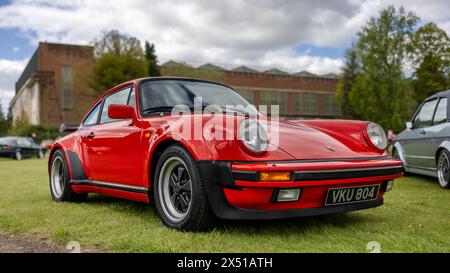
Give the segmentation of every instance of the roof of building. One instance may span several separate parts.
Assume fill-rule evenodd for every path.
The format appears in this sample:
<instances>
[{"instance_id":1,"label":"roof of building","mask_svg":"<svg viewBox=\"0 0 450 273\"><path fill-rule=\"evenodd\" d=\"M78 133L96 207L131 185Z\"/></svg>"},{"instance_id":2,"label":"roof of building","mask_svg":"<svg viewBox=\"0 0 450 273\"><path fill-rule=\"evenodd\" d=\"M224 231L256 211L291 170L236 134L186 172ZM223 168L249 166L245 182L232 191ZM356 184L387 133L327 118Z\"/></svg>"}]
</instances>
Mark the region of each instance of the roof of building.
<instances>
[{"instance_id":1,"label":"roof of building","mask_svg":"<svg viewBox=\"0 0 450 273\"><path fill-rule=\"evenodd\" d=\"M286 72L278 69L273 68L275 69L273 69L267 70L262 73L268 74L283 75L288 75L290 74Z\"/></svg>"},{"instance_id":2,"label":"roof of building","mask_svg":"<svg viewBox=\"0 0 450 273\"><path fill-rule=\"evenodd\" d=\"M206 63L197 67L199 69L207 69L219 71L244 72L242 73L259 73L277 75L287 75L303 77L309 77L330 79L337 80L340 76L334 73L329 73L321 75L315 74L305 70L292 74L288 72L275 68L269 69L262 72L252 68L244 65L236 67L232 69L228 69L211 63ZM160 66L164 68L176 67L182 65L194 67L187 63L170 60L160 65Z\"/></svg>"},{"instance_id":3,"label":"roof of building","mask_svg":"<svg viewBox=\"0 0 450 273\"><path fill-rule=\"evenodd\" d=\"M334 79L338 79L339 77L340 76L334 73L327 73L329 74L325 74L321 75L321 77Z\"/></svg>"},{"instance_id":4,"label":"roof of building","mask_svg":"<svg viewBox=\"0 0 450 273\"><path fill-rule=\"evenodd\" d=\"M200 69L208 69L213 70L226 71L225 69L219 66L211 64L212 63L207 63L198 67Z\"/></svg>"},{"instance_id":5,"label":"roof of building","mask_svg":"<svg viewBox=\"0 0 450 273\"><path fill-rule=\"evenodd\" d=\"M254 69L250 68L246 66L240 66L238 67L237 67L231 70L232 71L238 72L255 73L260 73L260 72Z\"/></svg>"},{"instance_id":6,"label":"roof of building","mask_svg":"<svg viewBox=\"0 0 450 273\"><path fill-rule=\"evenodd\" d=\"M304 70L293 74L292 75L296 76L311 77L318 77L318 75L312 73Z\"/></svg>"}]
</instances>

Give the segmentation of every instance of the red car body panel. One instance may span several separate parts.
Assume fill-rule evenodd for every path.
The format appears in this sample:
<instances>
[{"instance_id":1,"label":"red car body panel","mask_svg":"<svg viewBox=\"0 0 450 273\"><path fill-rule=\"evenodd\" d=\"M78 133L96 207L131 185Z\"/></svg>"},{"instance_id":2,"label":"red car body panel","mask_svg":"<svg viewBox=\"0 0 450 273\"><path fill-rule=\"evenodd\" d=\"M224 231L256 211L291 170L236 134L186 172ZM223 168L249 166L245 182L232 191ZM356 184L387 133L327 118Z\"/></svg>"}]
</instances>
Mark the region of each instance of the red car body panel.
<instances>
[{"instance_id":1,"label":"red car body panel","mask_svg":"<svg viewBox=\"0 0 450 273\"><path fill-rule=\"evenodd\" d=\"M235 140L193 140L185 135L177 138L171 135L173 127L191 126L198 121L206 135L226 133L224 127L209 128L212 116L196 114L190 115L188 120L180 117L164 116L141 117L139 109L139 84L143 79L139 79L115 87L96 100L91 109L108 94L127 86L134 87L136 105L135 118L92 126L80 126L78 130L69 135L58 140L52 146L52 153L57 149L61 149L65 154L71 180L99 181L109 187L79 183L72 184L72 189L76 192L95 192L116 197L149 203L148 191L152 189L153 172L152 167L155 163L156 151L168 143L178 143L185 147L197 162L228 162L230 171L258 172L265 171L288 171L292 173L310 171L332 171L373 168L402 167L401 161L388 158L386 151L380 151L370 144L364 132L368 122L342 120L278 121L280 136L276 148L259 155L249 153ZM333 179L309 180L281 182L257 182L234 179L234 187L220 187L221 193L232 208L269 211L322 208L329 188L369 185L378 185L382 187L385 182L402 176L401 171L392 174ZM302 188L300 199L294 202L278 203L270 201L275 189L292 188ZM224 115L226 122L233 122L236 126L244 116ZM376 199L382 201L384 192L380 191ZM129 189L114 188L115 184ZM235 218L227 214L221 218ZM79 172L86 176L79 179Z\"/></svg>"}]
</instances>

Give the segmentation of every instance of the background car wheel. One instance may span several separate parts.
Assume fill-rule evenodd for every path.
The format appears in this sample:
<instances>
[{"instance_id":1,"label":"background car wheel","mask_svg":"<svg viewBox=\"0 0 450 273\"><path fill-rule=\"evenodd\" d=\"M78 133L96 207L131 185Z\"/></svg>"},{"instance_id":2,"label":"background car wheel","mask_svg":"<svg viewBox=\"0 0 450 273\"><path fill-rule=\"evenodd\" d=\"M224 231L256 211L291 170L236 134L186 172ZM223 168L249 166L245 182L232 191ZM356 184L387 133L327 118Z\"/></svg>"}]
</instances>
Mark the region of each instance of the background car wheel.
<instances>
[{"instance_id":1,"label":"background car wheel","mask_svg":"<svg viewBox=\"0 0 450 273\"><path fill-rule=\"evenodd\" d=\"M447 150L443 150L439 155L437 165L438 173L438 177L439 183L442 188L450 188L450 182L449 184L450 174L450 155L448 151Z\"/></svg>"},{"instance_id":2,"label":"background car wheel","mask_svg":"<svg viewBox=\"0 0 450 273\"><path fill-rule=\"evenodd\" d=\"M43 150L39 150L38 154L37 155L38 158L40 159L44 158L45 154Z\"/></svg>"},{"instance_id":3,"label":"background car wheel","mask_svg":"<svg viewBox=\"0 0 450 273\"><path fill-rule=\"evenodd\" d=\"M21 152L20 151L16 151L15 155L14 156L15 159L18 160L22 160L23 157Z\"/></svg>"},{"instance_id":4,"label":"background car wheel","mask_svg":"<svg viewBox=\"0 0 450 273\"><path fill-rule=\"evenodd\" d=\"M196 163L190 154L182 147L178 145L173 145L166 149L162 154L157 164L154 176L153 195L157 212L162 221L166 226L180 230L192 231L207 230L213 226L215 218L209 207L209 202Z\"/></svg>"},{"instance_id":5,"label":"background car wheel","mask_svg":"<svg viewBox=\"0 0 450 273\"><path fill-rule=\"evenodd\" d=\"M65 158L61 150L57 150L52 156L51 160L50 171L50 189L53 200L59 202L63 201L76 202L81 202L86 200L88 193L77 193L73 192L69 182L70 178L69 177L67 165Z\"/></svg>"},{"instance_id":6,"label":"background car wheel","mask_svg":"<svg viewBox=\"0 0 450 273\"><path fill-rule=\"evenodd\" d=\"M393 148L392 152L392 156L393 158L400 159L399 153L398 153L397 149Z\"/></svg>"}]
</instances>

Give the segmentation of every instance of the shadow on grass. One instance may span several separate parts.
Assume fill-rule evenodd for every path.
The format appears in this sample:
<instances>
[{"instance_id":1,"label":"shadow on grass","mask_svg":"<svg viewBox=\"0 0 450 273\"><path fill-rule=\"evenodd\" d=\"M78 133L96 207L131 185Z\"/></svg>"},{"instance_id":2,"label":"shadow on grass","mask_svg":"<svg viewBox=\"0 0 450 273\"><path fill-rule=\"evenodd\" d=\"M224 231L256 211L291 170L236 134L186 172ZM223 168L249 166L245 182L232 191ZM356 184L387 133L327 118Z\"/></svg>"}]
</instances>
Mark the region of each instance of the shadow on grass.
<instances>
[{"instance_id":1,"label":"shadow on grass","mask_svg":"<svg viewBox=\"0 0 450 273\"><path fill-rule=\"evenodd\" d=\"M340 214L325 215L309 217L285 219L248 221L250 220L218 220L214 228L216 231L223 232L247 234L253 234L256 232L273 232L273 230L284 232L295 230L297 232L306 232L312 229L319 230L326 227L343 228L361 223L367 221L367 216L353 213L338 213ZM155 209L154 205L121 199L98 194L90 194L88 199L85 204L97 207L107 206L115 211L120 212L135 213L137 217L145 215L156 221L160 222Z\"/></svg>"},{"instance_id":2,"label":"shadow on grass","mask_svg":"<svg viewBox=\"0 0 450 273\"><path fill-rule=\"evenodd\" d=\"M410 179L420 179L421 181L421 183L425 183L431 186L435 186L439 187L439 185L438 178L427 176L419 174L415 174L409 173L403 177L407 178L406 179L412 178Z\"/></svg>"}]
</instances>

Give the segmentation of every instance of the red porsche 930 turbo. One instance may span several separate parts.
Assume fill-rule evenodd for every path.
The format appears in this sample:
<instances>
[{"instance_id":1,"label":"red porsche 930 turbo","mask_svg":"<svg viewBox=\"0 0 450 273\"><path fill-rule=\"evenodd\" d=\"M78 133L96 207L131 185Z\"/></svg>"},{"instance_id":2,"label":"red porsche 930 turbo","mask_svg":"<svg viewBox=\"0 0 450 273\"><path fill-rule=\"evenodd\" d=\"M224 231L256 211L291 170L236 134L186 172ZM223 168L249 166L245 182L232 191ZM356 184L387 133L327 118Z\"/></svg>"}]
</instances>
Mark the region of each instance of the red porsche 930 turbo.
<instances>
[{"instance_id":1,"label":"red porsche 930 turbo","mask_svg":"<svg viewBox=\"0 0 450 273\"><path fill-rule=\"evenodd\" d=\"M195 79L158 77L134 80L115 87L97 99L79 126L72 129L72 133L56 141L52 146L48 165L51 194L54 201L84 201L89 193L98 193L131 200L153 203L163 223L169 227L184 230L202 230L211 227L216 219L241 219L250 220L287 218L320 215L373 208L383 204L383 195L392 188L394 179L402 176L403 169L401 161L389 157L386 151L387 141L385 133L379 125L370 122L342 120L307 120L283 121L263 115L227 85Z\"/></svg>"}]
</instances>

